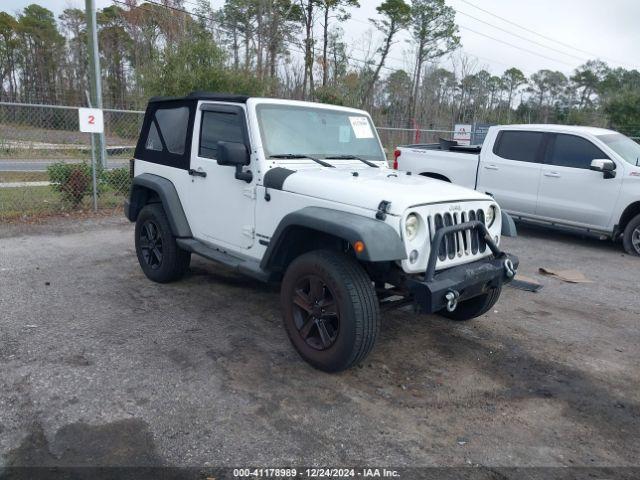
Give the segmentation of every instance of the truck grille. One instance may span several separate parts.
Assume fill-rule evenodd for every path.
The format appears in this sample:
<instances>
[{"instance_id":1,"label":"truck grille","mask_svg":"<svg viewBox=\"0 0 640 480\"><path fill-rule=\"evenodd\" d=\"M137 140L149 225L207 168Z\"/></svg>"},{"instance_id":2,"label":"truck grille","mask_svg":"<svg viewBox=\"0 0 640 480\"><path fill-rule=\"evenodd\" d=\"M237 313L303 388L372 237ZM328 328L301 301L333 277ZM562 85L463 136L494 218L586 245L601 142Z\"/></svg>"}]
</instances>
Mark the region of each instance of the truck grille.
<instances>
[{"instance_id":1,"label":"truck grille","mask_svg":"<svg viewBox=\"0 0 640 480\"><path fill-rule=\"evenodd\" d=\"M482 234L478 230L470 229L458 232L446 234L438 252L438 257L441 262L454 259L458 257L472 256L482 254L486 251L487 246ZM432 242L436 232L440 229L447 226L454 226L459 224L477 220L485 224L485 215L482 209L467 210L469 211L437 213L428 217L430 228L430 238Z\"/></svg>"}]
</instances>

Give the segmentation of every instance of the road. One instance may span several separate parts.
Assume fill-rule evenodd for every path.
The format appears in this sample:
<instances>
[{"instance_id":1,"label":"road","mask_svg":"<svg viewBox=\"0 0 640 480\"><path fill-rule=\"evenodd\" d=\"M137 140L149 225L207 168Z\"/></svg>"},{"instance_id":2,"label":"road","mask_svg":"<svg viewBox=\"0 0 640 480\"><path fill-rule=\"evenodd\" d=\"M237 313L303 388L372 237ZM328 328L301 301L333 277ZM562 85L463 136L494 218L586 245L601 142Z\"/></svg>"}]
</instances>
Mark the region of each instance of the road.
<instances>
[{"instance_id":1,"label":"road","mask_svg":"<svg viewBox=\"0 0 640 480\"><path fill-rule=\"evenodd\" d=\"M310 465L477 466L639 466L640 453L640 300L637 275L640 259L625 255L617 245L525 228L518 239L505 239L503 247L521 256L521 272L545 284L538 294L507 288L499 302L484 318L458 324L436 316L415 316L408 311L385 313L379 342L365 363L339 375L322 374L301 361L289 343L280 321L277 289L252 281L214 264L194 258L189 276L176 284L158 285L142 275L133 250L133 226L119 218L80 221L73 218L34 226L0 225L0 457L4 466L109 464L113 465L260 466ZM594 283L570 284L535 273L540 268L577 268Z\"/></svg>"},{"instance_id":2,"label":"road","mask_svg":"<svg viewBox=\"0 0 640 480\"><path fill-rule=\"evenodd\" d=\"M30 172L46 171L48 166L58 162L63 161L66 163L80 163L88 161L90 162L90 159L44 159L34 160L0 159L0 172L9 172L13 171ZM107 159L108 169L128 166L128 159Z\"/></svg>"}]
</instances>

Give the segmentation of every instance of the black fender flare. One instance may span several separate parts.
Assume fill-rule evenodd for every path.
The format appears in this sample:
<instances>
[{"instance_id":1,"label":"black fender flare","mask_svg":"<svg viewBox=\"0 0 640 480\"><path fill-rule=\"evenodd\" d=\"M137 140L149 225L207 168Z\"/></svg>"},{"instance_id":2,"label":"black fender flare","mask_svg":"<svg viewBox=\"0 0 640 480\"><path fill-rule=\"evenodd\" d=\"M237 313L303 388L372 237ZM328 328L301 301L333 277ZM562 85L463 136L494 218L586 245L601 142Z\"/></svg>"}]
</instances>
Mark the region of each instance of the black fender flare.
<instances>
[{"instance_id":1,"label":"black fender flare","mask_svg":"<svg viewBox=\"0 0 640 480\"><path fill-rule=\"evenodd\" d=\"M192 233L181 203L179 196L173 183L166 178L157 175L146 173L133 177L129 200L125 202L125 215L130 221L135 222L139 213L149 200L149 191L155 192L162 204L174 236L179 237L192 237Z\"/></svg>"},{"instance_id":2,"label":"black fender flare","mask_svg":"<svg viewBox=\"0 0 640 480\"><path fill-rule=\"evenodd\" d=\"M301 227L333 236L341 239L353 246L355 242L362 241L365 247L363 251L355 253L358 260L369 262L381 262L402 260L407 258L405 247L399 235L394 228L382 221L353 213L319 207L304 207L283 217L271 238L260 265L265 270L272 270L279 251L283 248L288 232L297 227Z\"/></svg>"}]
</instances>

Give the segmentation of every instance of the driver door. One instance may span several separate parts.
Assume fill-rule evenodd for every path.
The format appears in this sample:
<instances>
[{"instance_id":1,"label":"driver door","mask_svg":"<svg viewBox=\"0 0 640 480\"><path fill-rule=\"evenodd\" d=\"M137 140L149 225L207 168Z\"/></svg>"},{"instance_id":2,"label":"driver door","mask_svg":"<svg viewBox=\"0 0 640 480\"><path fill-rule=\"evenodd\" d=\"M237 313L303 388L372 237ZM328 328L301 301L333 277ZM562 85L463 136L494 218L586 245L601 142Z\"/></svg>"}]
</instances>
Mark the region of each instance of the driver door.
<instances>
[{"instance_id":1,"label":"driver door","mask_svg":"<svg viewBox=\"0 0 640 480\"><path fill-rule=\"evenodd\" d=\"M253 242L255 202L254 185L235 178L235 167L219 165L217 161L217 141L243 143L250 151L249 138L244 106L215 103L201 103L197 112L194 124L194 136L197 140L192 152L190 168L191 180L189 191L191 217L188 219L195 238L220 246L238 249L246 249L252 246Z\"/></svg>"}]
</instances>

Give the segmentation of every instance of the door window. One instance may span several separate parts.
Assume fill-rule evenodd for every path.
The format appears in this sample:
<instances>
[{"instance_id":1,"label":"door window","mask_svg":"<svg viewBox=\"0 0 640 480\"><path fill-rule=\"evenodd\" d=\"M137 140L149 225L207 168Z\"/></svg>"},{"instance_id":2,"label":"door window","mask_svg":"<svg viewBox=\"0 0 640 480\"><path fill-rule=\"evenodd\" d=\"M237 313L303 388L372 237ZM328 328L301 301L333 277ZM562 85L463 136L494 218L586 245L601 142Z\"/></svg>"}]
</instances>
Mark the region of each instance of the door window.
<instances>
[{"instance_id":1,"label":"door window","mask_svg":"<svg viewBox=\"0 0 640 480\"><path fill-rule=\"evenodd\" d=\"M552 142L547 156L546 163L552 165L575 168L589 169L593 159L606 159L609 157L588 140L574 135L558 134Z\"/></svg>"},{"instance_id":2,"label":"door window","mask_svg":"<svg viewBox=\"0 0 640 480\"><path fill-rule=\"evenodd\" d=\"M214 159L217 157L217 142L222 141L229 142L244 143L244 132L241 115L234 113L211 111L202 111L202 117L199 156Z\"/></svg>"},{"instance_id":3,"label":"door window","mask_svg":"<svg viewBox=\"0 0 640 480\"><path fill-rule=\"evenodd\" d=\"M537 162L544 136L544 132L513 131L505 130L500 133L494 148L493 153L499 157L511 160L515 160L525 162Z\"/></svg>"}]
</instances>

